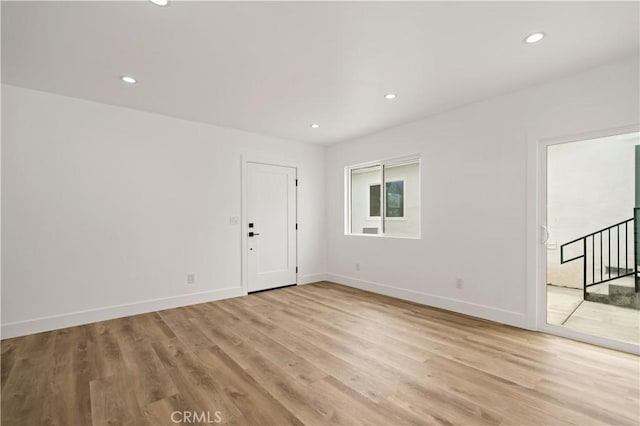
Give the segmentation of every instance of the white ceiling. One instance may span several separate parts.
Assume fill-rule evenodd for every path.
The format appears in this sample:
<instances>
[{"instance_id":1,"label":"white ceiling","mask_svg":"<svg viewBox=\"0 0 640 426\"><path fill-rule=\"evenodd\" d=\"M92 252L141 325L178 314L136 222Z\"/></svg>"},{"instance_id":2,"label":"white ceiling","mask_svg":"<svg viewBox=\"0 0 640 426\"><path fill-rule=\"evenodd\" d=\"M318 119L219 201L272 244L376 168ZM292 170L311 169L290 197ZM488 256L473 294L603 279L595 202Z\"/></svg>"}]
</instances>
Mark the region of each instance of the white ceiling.
<instances>
[{"instance_id":1,"label":"white ceiling","mask_svg":"<svg viewBox=\"0 0 640 426\"><path fill-rule=\"evenodd\" d=\"M601 2L390 3L228 3L175 1L168 7L159 7L147 2L2 2L2 81L6 83L289 139L327 144L346 140L458 106L563 76L639 53L639 3ZM547 37L537 45L525 45L521 39L535 31L546 31ZM120 75L133 74L140 82L132 87L121 82ZM397 99L388 102L383 96L388 92L398 93ZM320 123L320 129L310 129L310 123Z\"/></svg>"}]
</instances>

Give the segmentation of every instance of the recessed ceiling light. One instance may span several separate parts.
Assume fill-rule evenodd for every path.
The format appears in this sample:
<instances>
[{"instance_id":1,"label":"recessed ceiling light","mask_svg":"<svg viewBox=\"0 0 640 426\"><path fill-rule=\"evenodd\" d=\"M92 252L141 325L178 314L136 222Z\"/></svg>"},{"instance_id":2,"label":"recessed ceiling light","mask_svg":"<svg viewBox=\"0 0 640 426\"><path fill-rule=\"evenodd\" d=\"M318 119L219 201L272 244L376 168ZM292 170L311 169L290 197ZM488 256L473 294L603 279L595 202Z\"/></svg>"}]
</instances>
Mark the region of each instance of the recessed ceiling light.
<instances>
[{"instance_id":1,"label":"recessed ceiling light","mask_svg":"<svg viewBox=\"0 0 640 426\"><path fill-rule=\"evenodd\" d=\"M396 94L392 93L388 93L384 95L385 99L390 100L394 99L396 98Z\"/></svg>"},{"instance_id":2,"label":"recessed ceiling light","mask_svg":"<svg viewBox=\"0 0 640 426\"><path fill-rule=\"evenodd\" d=\"M135 84L137 81L136 79L130 76L125 76L127 75L123 76L122 75L121 79L123 82L131 84Z\"/></svg>"},{"instance_id":3,"label":"recessed ceiling light","mask_svg":"<svg viewBox=\"0 0 640 426\"><path fill-rule=\"evenodd\" d=\"M169 0L149 0L154 4L160 6L167 6L169 2Z\"/></svg>"},{"instance_id":4,"label":"recessed ceiling light","mask_svg":"<svg viewBox=\"0 0 640 426\"><path fill-rule=\"evenodd\" d=\"M316 129L320 127L319 124L314 124L316 123L310 125L310 127L314 129Z\"/></svg>"},{"instance_id":5,"label":"recessed ceiling light","mask_svg":"<svg viewBox=\"0 0 640 426\"><path fill-rule=\"evenodd\" d=\"M540 41L545 37L545 33L541 32L537 32L527 36L523 41L527 44L531 44L536 43Z\"/></svg>"}]
</instances>

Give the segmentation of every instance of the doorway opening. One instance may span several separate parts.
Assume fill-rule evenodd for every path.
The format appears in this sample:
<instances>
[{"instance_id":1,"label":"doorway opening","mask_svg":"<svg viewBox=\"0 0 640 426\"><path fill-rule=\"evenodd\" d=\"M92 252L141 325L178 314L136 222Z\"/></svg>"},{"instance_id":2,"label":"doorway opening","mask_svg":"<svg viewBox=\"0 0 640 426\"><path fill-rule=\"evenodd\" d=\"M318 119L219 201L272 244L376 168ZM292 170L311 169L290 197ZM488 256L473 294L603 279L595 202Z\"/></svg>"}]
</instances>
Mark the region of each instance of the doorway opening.
<instances>
[{"instance_id":1,"label":"doorway opening","mask_svg":"<svg viewBox=\"0 0 640 426\"><path fill-rule=\"evenodd\" d=\"M640 204L640 132L623 134L567 143L548 145L546 149L546 281L546 324L568 328L577 332L621 342L636 344L640 343L640 294L639 267L640 243L638 235Z\"/></svg>"}]
</instances>

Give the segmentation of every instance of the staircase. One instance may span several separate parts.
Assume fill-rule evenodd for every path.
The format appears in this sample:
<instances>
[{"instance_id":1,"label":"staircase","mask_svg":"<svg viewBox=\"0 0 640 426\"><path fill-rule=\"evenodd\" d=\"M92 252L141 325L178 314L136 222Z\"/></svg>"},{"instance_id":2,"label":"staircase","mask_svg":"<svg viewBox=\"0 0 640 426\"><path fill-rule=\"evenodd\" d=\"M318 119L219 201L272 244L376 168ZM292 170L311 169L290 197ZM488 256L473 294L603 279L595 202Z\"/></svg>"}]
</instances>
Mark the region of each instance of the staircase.
<instances>
[{"instance_id":1,"label":"staircase","mask_svg":"<svg viewBox=\"0 0 640 426\"><path fill-rule=\"evenodd\" d=\"M640 310L640 263L638 245L639 241L638 228L640 221L640 208L635 208L634 217L586 235L561 245L560 256L561 264L582 260L583 290L583 299L590 301L632 308Z\"/></svg>"},{"instance_id":2,"label":"staircase","mask_svg":"<svg viewBox=\"0 0 640 426\"><path fill-rule=\"evenodd\" d=\"M635 290L633 283L633 277L629 277L631 285L617 284L602 284L603 290L602 288L599 292L595 286L593 291L589 291L585 300L601 303L609 304L637 309L640 309L640 293ZM624 279L619 280L624 282Z\"/></svg>"}]
</instances>

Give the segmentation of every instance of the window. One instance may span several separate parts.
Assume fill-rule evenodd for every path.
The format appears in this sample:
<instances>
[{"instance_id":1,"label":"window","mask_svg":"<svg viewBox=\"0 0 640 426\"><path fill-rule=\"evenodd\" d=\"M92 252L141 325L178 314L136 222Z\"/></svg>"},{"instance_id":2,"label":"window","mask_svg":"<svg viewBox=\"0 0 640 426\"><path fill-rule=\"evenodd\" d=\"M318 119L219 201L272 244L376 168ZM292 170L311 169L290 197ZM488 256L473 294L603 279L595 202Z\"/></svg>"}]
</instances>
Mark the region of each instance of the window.
<instances>
[{"instance_id":1,"label":"window","mask_svg":"<svg viewBox=\"0 0 640 426\"><path fill-rule=\"evenodd\" d=\"M380 193L380 184L369 184L369 216L373 218L376 217L380 217L380 208L381 204Z\"/></svg>"},{"instance_id":2,"label":"window","mask_svg":"<svg viewBox=\"0 0 640 426\"><path fill-rule=\"evenodd\" d=\"M404 218L404 180L397 180L399 181L386 182L386 217ZM380 184L370 184L369 189L369 213L370 217L379 217L381 200L380 195Z\"/></svg>"},{"instance_id":3,"label":"window","mask_svg":"<svg viewBox=\"0 0 640 426\"><path fill-rule=\"evenodd\" d=\"M370 235L420 238L420 162L419 157L413 156L409 158L380 161L346 168L346 174L348 193L348 199L346 211L346 233L354 235ZM384 187L384 194L380 189Z\"/></svg>"}]
</instances>

